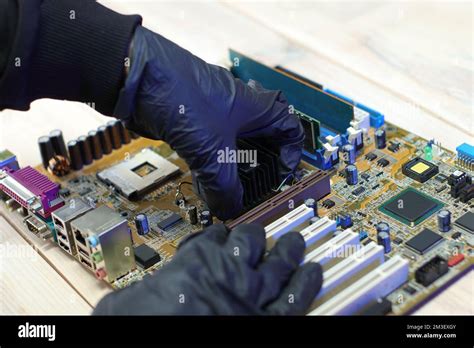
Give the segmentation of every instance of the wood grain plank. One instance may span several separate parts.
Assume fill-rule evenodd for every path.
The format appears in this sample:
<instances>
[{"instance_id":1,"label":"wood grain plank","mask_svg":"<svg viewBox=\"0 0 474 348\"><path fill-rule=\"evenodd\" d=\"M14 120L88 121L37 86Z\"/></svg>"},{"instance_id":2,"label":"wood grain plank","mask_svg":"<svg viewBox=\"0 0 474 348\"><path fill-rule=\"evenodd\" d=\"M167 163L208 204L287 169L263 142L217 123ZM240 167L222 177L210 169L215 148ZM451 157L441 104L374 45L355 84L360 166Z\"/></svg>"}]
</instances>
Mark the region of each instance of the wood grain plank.
<instances>
[{"instance_id":1,"label":"wood grain plank","mask_svg":"<svg viewBox=\"0 0 474 348\"><path fill-rule=\"evenodd\" d=\"M90 314L91 306L53 269L45 259L15 231L4 218L0 216L0 243L1 247L0 262L0 314Z\"/></svg>"},{"instance_id":2,"label":"wood grain plank","mask_svg":"<svg viewBox=\"0 0 474 348\"><path fill-rule=\"evenodd\" d=\"M474 271L471 271L465 275L446 290L415 312L414 315L431 315L435 314L456 315L474 315Z\"/></svg>"},{"instance_id":3,"label":"wood grain plank","mask_svg":"<svg viewBox=\"0 0 474 348\"><path fill-rule=\"evenodd\" d=\"M82 265L52 242L39 239L28 230L23 223L20 215L12 212L8 212L4 204L0 204L0 217L9 222L15 229L37 252L41 257L45 259L54 270L71 285L90 307L94 307L103 296L112 291L112 288L102 281L97 279L94 274L85 269Z\"/></svg>"}]
</instances>

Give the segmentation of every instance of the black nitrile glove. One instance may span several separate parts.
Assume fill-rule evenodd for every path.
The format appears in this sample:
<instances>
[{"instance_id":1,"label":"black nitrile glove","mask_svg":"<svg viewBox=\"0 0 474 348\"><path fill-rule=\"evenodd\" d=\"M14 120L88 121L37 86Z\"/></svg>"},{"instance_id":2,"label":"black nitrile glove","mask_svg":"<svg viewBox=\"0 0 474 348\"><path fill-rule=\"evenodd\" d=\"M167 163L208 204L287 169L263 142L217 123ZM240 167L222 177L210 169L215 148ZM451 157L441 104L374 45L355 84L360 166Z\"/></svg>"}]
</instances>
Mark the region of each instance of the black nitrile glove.
<instances>
[{"instance_id":1,"label":"black nitrile glove","mask_svg":"<svg viewBox=\"0 0 474 348\"><path fill-rule=\"evenodd\" d=\"M289 113L288 104L281 92L265 90L254 82L246 84L236 78L226 69L207 63L165 38L142 27L138 27L134 35L131 50L131 67L123 89L121 90L114 114L124 120L129 128L146 137L165 140L186 161L192 171L201 195L215 216L223 220L234 217L241 211L243 192L235 163L218 163L218 150L236 149L236 137L269 137L280 149L282 179L295 170L300 160L304 133L297 117Z\"/></svg>"},{"instance_id":2,"label":"black nitrile glove","mask_svg":"<svg viewBox=\"0 0 474 348\"><path fill-rule=\"evenodd\" d=\"M267 256L263 257L266 242L264 229L256 225L239 225L229 234L227 228L221 224L215 224L194 235L183 243L172 261L154 274L126 288L110 294L101 300L94 311L96 315L267 315L295 315L304 314L317 294L322 284L322 272L319 264L311 263L300 266L305 247L305 242L299 233L291 232L281 237Z\"/></svg>"}]
</instances>

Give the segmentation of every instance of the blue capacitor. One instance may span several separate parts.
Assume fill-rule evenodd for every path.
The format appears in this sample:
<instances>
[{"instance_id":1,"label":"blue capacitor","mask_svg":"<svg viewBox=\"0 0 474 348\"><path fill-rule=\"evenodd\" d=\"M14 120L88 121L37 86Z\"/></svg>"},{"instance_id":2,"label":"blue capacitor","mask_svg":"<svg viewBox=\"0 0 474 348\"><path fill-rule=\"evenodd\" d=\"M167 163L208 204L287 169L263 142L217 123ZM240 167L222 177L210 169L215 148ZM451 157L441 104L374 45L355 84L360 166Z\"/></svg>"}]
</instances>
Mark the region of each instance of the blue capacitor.
<instances>
[{"instance_id":1,"label":"blue capacitor","mask_svg":"<svg viewBox=\"0 0 474 348\"><path fill-rule=\"evenodd\" d=\"M386 146L386 134L385 130L381 129L377 129L379 130L375 131L375 145L377 149L384 149Z\"/></svg>"},{"instance_id":2,"label":"blue capacitor","mask_svg":"<svg viewBox=\"0 0 474 348\"><path fill-rule=\"evenodd\" d=\"M451 228L451 215L450 211L444 209L439 211L437 215L438 219L438 227L440 232L448 232Z\"/></svg>"},{"instance_id":3,"label":"blue capacitor","mask_svg":"<svg viewBox=\"0 0 474 348\"><path fill-rule=\"evenodd\" d=\"M346 180L347 184L350 185L354 185L358 183L358 171L356 166L354 165L348 165L345 170Z\"/></svg>"},{"instance_id":4,"label":"blue capacitor","mask_svg":"<svg viewBox=\"0 0 474 348\"><path fill-rule=\"evenodd\" d=\"M354 164L356 159L356 149L353 145L349 144L347 144L342 147L343 157L343 159L346 164Z\"/></svg>"},{"instance_id":5,"label":"blue capacitor","mask_svg":"<svg viewBox=\"0 0 474 348\"><path fill-rule=\"evenodd\" d=\"M387 223L383 222L381 222L376 225L377 234L383 232L389 234L390 234L390 227Z\"/></svg>"},{"instance_id":6,"label":"blue capacitor","mask_svg":"<svg viewBox=\"0 0 474 348\"><path fill-rule=\"evenodd\" d=\"M149 224L147 216L145 214L139 213L141 214L136 215L135 219L135 223L138 235L146 235L149 231Z\"/></svg>"},{"instance_id":7,"label":"blue capacitor","mask_svg":"<svg viewBox=\"0 0 474 348\"><path fill-rule=\"evenodd\" d=\"M383 246L384 250L385 253L389 253L391 250L391 245L390 236L388 233L384 232L380 232L377 234L377 238L378 244Z\"/></svg>"}]
</instances>

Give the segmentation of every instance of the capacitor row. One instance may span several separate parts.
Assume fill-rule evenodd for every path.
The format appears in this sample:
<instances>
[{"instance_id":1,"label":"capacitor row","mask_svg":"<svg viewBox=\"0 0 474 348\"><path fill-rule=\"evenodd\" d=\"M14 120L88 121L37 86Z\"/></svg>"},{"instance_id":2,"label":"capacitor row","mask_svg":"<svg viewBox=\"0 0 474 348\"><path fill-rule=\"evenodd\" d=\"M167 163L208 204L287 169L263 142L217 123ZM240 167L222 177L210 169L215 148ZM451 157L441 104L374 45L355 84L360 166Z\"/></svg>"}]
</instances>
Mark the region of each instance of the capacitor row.
<instances>
[{"instance_id":1,"label":"capacitor row","mask_svg":"<svg viewBox=\"0 0 474 348\"><path fill-rule=\"evenodd\" d=\"M69 141L66 146L61 130L57 129L52 131L46 136L42 136L37 139L44 168L49 170L52 174L60 176L68 173L70 169L74 170L78 170L82 169L84 165L89 165L95 160L101 159L103 155L110 154L114 149L118 149L124 144L130 143L132 139L138 138L137 134L126 129L120 120L112 120L94 130L89 131L87 136L83 135L74 140Z\"/></svg>"}]
</instances>

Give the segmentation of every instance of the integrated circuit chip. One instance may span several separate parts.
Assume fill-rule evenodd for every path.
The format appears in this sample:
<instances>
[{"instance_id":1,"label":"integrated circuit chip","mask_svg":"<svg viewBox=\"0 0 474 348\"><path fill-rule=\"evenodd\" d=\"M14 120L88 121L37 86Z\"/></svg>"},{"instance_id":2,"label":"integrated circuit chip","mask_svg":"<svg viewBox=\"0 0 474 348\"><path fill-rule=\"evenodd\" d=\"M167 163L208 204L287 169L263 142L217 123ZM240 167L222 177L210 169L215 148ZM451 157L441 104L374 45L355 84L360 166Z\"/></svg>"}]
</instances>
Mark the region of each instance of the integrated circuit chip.
<instances>
[{"instance_id":1,"label":"integrated circuit chip","mask_svg":"<svg viewBox=\"0 0 474 348\"><path fill-rule=\"evenodd\" d=\"M377 165L382 166L380 167L385 167L389 165L390 163L390 161L386 160L388 159L382 158L377 161Z\"/></svg>"},{"instance_id":2,"label":"integrated circuit chip","mask_svg":"<svg viewBox=\"0 0 474 348\"><path fill-rule=\"evenodd\" d=\"M402 172L407 176L417 181L422 183L428 180L434 176L439 172L438 166L419 157L417 157L405 163L402 167Z\"/></svg>"},{"instance_id":3,"label":"integrated circuit chip","mask_svg":"<svg viewBox=\"0 0 474 348\"><path fill-rule=\"evenodd\" d=\"M379 209L386 214L412 227L423 221L443 206L442 203L415 190L410 188L402 192L383 204Z\"/></svg>"},{"instance_id":4,"label":"integrated circuit chip","mask_svg":"<svg viewBox=\"0 0 474 348\"><path fill-rule=\"evenodd\" d=\"M329 199L325 199L322 203L322 206L326 208L327 209L329 209L335 206L336 204L333 200Z\"/></svg>"},{"instance_id":5,"label":"integrated circuit chip","mask_svg":"<svg viewBox=\"0 0 474 348\"><path fill-rule=\"evenodd\" d=\"M431 249L436 245L441 242L444 238L438 234L434 232L429 229L425 228L425 229L405 243L407 247L408 247L419 254L424 254Z\"/></svg>"},{"instance_id":6,"label":"integrated circuit chip","mask_svg":"<svg viewBox=\"0 0 474 348\"><path fill-rule=\"evenodd\" d=\"M470 212L467 212L455 221L455 225L466 231L474 234L474 214L471 210Z\"/></svg>"},{"instance_id":7,"label":"integrated circuit chip","mask_svg":"<svg viewBox=\"0 0 474 348\"><path fill-rule=\"evenodd\" d=\"M177 223L181 221L182 221L182 217L179 215L175 213L174 213L167 218L159 222L158 222L157 226L161 229L166 231L167 230Z\"/></svg>"},{"instance_id":8,"label":"integrated circuit chip","mask_svg":"<svg viewBox=\"0 0 474 348\"><path fill-rule=\"evenodd\" d=\"M146 244L142 244L135 248L134 247L134 252L136 261L138 265L145 269L147 269L151 267L155 264L159 262L161 259L160 255L153 249L147 245Z\"/></svg>"}]
</instances>

